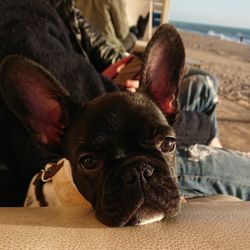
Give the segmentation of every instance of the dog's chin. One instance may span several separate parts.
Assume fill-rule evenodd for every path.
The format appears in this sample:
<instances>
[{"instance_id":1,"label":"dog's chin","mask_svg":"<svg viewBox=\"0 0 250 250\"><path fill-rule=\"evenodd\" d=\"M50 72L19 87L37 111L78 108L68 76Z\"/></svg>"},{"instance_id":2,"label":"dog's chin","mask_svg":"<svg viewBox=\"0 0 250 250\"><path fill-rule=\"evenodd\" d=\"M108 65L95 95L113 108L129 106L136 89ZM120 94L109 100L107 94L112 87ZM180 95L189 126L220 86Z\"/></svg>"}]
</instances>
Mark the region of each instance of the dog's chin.
<instances>
[{"instance_id":1,"label":"dog's chin","mask_svg":"<svg viewBox=\"0 0 250 250\"><path fill-rule=\"evenodd\" d=\"M168 203L168 208L163 211L162 209L153 209L148 207L143 204L137 206L134 210L129 213L123 213L126 214L126 215L119 218L115 216L115 212L110 211L109 215L106 214L101 212L100 211L96 213L98 219L103 223L108 226L114 227L131 226L137 226L144 225L160 221L164 219L170 220L176 218L179 212L181 207L180 198L178 198L169 202Z\"/></svg>"},{"instance_id":2,"label":"dog's chin","mask_svg":"<svg viewBox=\"0 0 250 250\"><path fill-rule=\"evenodd\" d=\"M136 225L137 226L149 224L160 221L164 219L168 219L168 220L176 218L181 208L180 202L179 200L177 201L173 201L170 203L176 203L175 207L168 207L170 208L163 212L156 211L152 209L146 208L141 208L137 211L135 213L131 218L126 224L125 226L132 226Z\"/></svg>"}]
</instances>

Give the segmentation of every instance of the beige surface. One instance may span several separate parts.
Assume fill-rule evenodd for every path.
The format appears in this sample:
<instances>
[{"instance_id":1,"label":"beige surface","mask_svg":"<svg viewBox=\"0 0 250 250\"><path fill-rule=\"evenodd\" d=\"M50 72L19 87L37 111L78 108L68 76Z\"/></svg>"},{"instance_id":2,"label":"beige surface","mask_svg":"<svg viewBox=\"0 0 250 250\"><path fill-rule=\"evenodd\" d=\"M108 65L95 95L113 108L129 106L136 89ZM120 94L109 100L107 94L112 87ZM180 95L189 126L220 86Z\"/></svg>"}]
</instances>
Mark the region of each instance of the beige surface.
<instances>
[{"instance_id":1,"label":"beige surface","mask_svg":"<svg viewBox=\"0 0 250 250\"><path fill-rule=\"evenodd\" d=\"M250 152L250 109L236 103L225 98L221 97L219 98L220 102L217 110L218 118L219 134L223 146L226 148L232 149L244 152Z\"/></svg>"},{"instance_id":2,"label":"beige surface","mask_svg":"<svg viewBox=\"0 0 250 250\"><path fill-rule=\"evenodd\" d=\"M0 208L0 221L1 249L141 249L239 249L250 249L250 202L214 202L206 203L196 202L185 204L180 215L176 221L167 222L165 221L144 226L136 227L114 228L108 228L101 224L94 218L94 214L88 210L80 208L69 208L65 209L53 208Z\"/></svg>"}]
</instances>

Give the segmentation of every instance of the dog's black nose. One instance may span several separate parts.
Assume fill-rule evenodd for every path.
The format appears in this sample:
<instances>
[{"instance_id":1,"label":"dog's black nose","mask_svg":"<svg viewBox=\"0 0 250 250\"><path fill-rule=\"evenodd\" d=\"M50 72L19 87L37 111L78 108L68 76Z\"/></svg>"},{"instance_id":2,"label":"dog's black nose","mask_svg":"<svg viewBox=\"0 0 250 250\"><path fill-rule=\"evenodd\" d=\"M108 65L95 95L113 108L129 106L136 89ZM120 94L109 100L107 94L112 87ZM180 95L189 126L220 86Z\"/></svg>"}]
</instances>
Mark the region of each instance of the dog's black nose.
<instances>
[{"instance_id":1,"label":"dog's black nose","mask_svg":"<svg viewBox=\"0 0 250 250\"><path fill-rule=\"evenodd\" d=\"M149 164L147 163L143 163L137 166L134 166L130 168L124 172L122 177L125 183L130 184L135 184L140 178L145 184L149 178L153 175L154 171L153 167Z\"/></svg>"}]
</instances>

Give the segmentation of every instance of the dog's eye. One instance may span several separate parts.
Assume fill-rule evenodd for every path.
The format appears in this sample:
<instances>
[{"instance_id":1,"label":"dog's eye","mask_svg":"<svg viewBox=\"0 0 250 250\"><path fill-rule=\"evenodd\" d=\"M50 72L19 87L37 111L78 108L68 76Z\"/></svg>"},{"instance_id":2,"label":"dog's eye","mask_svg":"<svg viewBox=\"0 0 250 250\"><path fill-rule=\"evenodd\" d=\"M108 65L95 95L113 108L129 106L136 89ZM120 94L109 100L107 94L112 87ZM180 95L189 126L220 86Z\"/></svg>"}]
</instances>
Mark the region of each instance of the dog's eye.
<instances>
[{"instance_id":1,"label":"dog's eye","mask_svg":"<svg viewBox=\"0 0 250 250\"><path fill-rule=\"evenodd\" d=\"M93 155L89 154L85 154L80 157L79 163L82 168L88 170L93 170L97 168L98 166L98 162L97 160Z\"/></svg>"},{"instance_id":2,"label":"dog's eye","mask_svg":"<svg viewBox=\"0 0 250 250\"><path fill-rule=\"evenodd\" d=\"M166 137L163 141L160 146L161 151L165 153L170 152L171 152L175 149L176 141L174 138L170 137Z\"/></svg>"}]
</instances>

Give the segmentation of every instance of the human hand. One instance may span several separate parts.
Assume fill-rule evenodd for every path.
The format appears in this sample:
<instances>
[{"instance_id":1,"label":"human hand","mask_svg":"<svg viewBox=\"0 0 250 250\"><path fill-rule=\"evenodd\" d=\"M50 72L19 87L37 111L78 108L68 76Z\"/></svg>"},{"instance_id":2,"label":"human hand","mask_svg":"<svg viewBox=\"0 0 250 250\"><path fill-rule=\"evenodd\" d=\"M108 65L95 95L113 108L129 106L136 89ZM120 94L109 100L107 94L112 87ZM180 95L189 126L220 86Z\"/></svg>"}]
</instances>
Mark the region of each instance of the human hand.
<instances>
[{"instance_id":1,"label":"human hand","mask_svg":"<svg viewBox=\"0 0 250 250\"><path fill-rule=\"evenodd\" d=\"M130 62L134 57L133 55L130 55L126 57L113 64L112 64L102 72L102 76L103 75L108 78L111 79L113 79L122 69L123 68L127 65L126 64Z\"/></svg>"},{"instance_id":2,"label":"human hand","mask_svg":"<svg viewBox=\"0 0 250 250\"><path fill-rule=\"evenodd\" d=\"M128 91L132 92L136 92L139 87L139 80L126 80L125 83L124 88Z\"/></svg>"},{"instance_id":3,"label":"human hand","mask_svg":"<svg viewBox=\"0 0 250 250\"><path fill-rule=\"evenodd\" d=\"M107 77L114 81L122 90L124 90L132 92L136 92L139 87L139 78L141 66L141 62L139 59L132 55L129 56L125 58L124 58L116 63L109 66L102 74Z\"/></svg>"}]
</instances>

